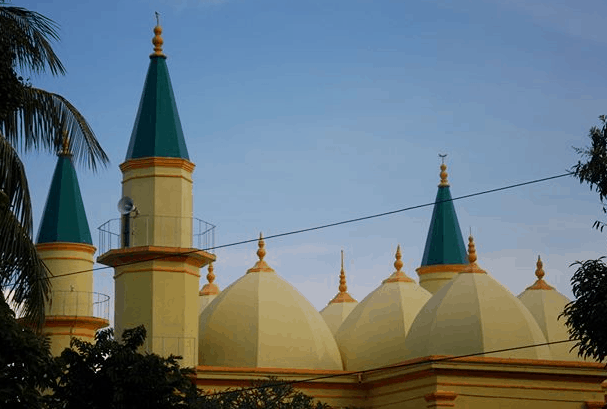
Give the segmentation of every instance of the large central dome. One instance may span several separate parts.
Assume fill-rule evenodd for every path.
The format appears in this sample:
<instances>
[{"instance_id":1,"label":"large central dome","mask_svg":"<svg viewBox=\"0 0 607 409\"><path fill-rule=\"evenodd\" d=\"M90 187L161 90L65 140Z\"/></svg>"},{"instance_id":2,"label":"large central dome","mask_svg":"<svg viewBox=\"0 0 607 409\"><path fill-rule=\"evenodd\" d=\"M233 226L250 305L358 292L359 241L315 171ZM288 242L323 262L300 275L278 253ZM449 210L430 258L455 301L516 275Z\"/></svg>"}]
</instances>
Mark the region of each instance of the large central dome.
<instances>
[{"instance_id":1,"label":"large central dome","mask_svg":"<svg viewBox=\"0 0 607 409\"><path fill-rule=\"evenodd\" d=\"M209 366L321 369L326 370L342 370L343 366L336 343L328 327L318 312L301 293L274 272L263 259L265 255L264 242L260 236L258 255L260 259L247 273L219 294L215 300L204 309L200 316L199 351L199 364Z\"/></svg>"}]
</instances>

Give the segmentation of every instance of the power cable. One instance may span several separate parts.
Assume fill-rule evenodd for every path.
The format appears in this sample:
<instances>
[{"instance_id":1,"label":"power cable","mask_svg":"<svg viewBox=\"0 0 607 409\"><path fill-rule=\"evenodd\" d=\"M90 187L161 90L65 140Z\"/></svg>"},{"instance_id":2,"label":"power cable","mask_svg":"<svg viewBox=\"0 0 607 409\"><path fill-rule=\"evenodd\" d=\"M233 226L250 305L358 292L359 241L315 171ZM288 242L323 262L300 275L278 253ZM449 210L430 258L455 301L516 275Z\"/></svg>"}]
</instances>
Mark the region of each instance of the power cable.
<instances>
[{"instance_id":1,"label":"power cable","mask_svg":"<svg viewBox=\"0 0 607 409\"><path fill-rule=\"evenodd\" d=\"M561 174L552 176L514 184L464 195L451 198L407 207L399 209L375 214L322 225L280 233L264 237L264 240L269 240L277 238L319 230L372 219L391 215L434 205L446 202L450 202L502 191L565 177L573 174L573 171ZM230 243L202 249L195 249L182 252L166 253L161 255L140 260L134 260L116 266L126 266L149 261L153 261L178 256L182 256L202 251L209 251L246 244L259 241L255 238ZM108 269L113 267L106 266L72 272L50 278L56 278ZM12 287L16 283L10 283L6 287Z\"/></svg>"}]
</instances>

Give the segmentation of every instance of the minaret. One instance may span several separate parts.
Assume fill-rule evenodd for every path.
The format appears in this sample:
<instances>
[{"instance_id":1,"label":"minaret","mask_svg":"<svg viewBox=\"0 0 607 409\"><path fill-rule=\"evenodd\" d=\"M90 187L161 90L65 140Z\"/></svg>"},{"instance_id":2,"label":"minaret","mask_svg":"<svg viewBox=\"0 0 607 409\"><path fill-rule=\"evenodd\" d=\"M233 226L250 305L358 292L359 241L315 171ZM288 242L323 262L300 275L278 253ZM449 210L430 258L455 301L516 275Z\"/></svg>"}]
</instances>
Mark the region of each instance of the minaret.
<instances>
[{"instance_id":1,"label":"minaret","mask_svg":"<svg viewBox=\"0 0 607 409\"><path fill-rule=\"evenodd\" d=\"M449 187L447 168L444 162L444 155L440 168L440 181L422 260L420 267L416 270L419 276L419 284L431 293L436 292L455 275L461 271L467 263L466 251Z\"/></svg>"},{"instance_id":2,"label":"minaret","mask_svg":"<svg viewBox=\"0 0 607 409\"><path fill-rule=\"evenodd\" d=\"M196 366L198 339L198 299L199 269L216 258L212 254L193 248L192 179L194 164L190 162L163 51L162 29L159 24L154 29L154 51L150 56L150 62L125 161L120 166L123 175L122 191L126 203L131 203L122 209L121 248L109 251L97 258L99 262L115 268L115 333L120 336L124 330L143 324L147 330L146 349L164 356L171 354L183 356L182 366Z\"/></svg>"},{"instance_id":3,"label":"minaret","mask_svg":"<svg viewBox=\"0 0 607 409\"><path fill-rule=\"evenodd\" d=\"M59 153L48 196L43 213L36 246L39 255L51 272L51 296L45 311L46 316L44 331L50 338L52 355L58 356L65 348L69 347L71 338L78 337L90 342L94 340L95 330L108 326L109 296L93 293L93 256L96 249L92 244L92 240L76 174L72 161L68 139L64 136L63 147ZM104 309L93 307L101 305Z\"/></svg>"},{"instance_id":4,"label":"minaret","mask_svg":"<svg viewBox=\"0 0 607 409\"><path fill-rule=\"evenodd\" d=\"M327 306L320 311L320 314L333 334L336 334L339 327L358 303L347 291L347 287L346 276L344 266L344 254L342 249L341 254L341 265L339 285L339 291L335 297L329 302Z\"/></svg>"}]
</instances>

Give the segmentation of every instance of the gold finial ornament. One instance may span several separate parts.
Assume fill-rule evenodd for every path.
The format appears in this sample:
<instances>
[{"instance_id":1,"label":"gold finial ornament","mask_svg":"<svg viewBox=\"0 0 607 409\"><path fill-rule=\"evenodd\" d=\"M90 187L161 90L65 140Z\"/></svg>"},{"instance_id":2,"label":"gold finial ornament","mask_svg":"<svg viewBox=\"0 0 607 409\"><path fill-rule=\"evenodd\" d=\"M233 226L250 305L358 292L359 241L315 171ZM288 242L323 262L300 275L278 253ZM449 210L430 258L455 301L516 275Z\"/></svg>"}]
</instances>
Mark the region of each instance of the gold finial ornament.
<instances>
[{"instance_id":1,"label":"gold finial ornament","mask_svg":"<svg viewBox=\"0 0 607 409\"><path fill-rule=\"evenodd\" d=\"M535 274L537 278L536 282L531 286L526 289L528 290L553 290L554 288L546 283L543 279L545 275L545 271L543 269L543 262L538 254L538 259L536 263L536 267Z\"/></svg>"},{"instance_id":2,"label":"gold finial ornament","mask_svg":"<svg viewBox=\"0 0 607 409\"><path fill-rule=\"evenodd\" d=\"M219 293L219 288L214 282L216 277L213 272L214 271L214 267L211 261L208 266L208 273L206 276L208 283L204 285L202 289L199 293L199 295L215 295Z\"/></svg>"},{"instance_id":3,"label":"gold finial ornament","mask_svg":"<svg viewBox=\"0 0 607 409\"><path fill-rule=\"evenodd\" d=\"M441 180L438 186L441 187L450 187L449 183L447 179L448 178L448 174L446 171L447 167L445 163L444 164L444 160L447 155L448 154L439 154L440 159L441 157L441 161L440 170L441 168L440 176Z\"/></svg>"},{"instance_id":4,"label":"gold finial ornament","mask_svg":"<svg viewBox=\"0 0 607 409\"><path fill-rule=\"evenodd\" d=\"M394 266L396 270L392 275L383 281L383 283L400 282L415 282L403 272L401 271L404 264L402 261L402 255L400 245L398 245L396 250Z\"/></svg>"},{"instance_id":5,"label":"gold finial ornament","mask_svg":"<svg viewBox=\"0 0 607 409\"><path fill-rule=\"evenodd\" d=\"M344 253L341 249L341 263L340 278L339 291L337 295L329 302L329 304L333 303L352 302L356 302L356 300L351 297L347 291L347 285L345 272L344 265Z\"/></svg>"},{"instance_id":6,"label":"gold finial ornament","mask_svg":"<svg viewBox=\"0 0 607 409\"><path fill-rule=\"evenodd\" d=\"M254 266L247 271L247 273L266 272L274 272L274 270L263 260L266 254L265 245L265 241L263 240L263 236L260 232L258 243L257 257L258 255L259 259Z\"/></svg>"},{"instance_id":7,"label":"gold finial ornament","mask_svg":"<svg viewBox=\"0 0 607 409\"><path fill-rule=\"evenodd\" d=\"M58 154L60 156L71 156L70 142L67 131L65 129L63 132L62 142L62 146L61 149Z\"/></svg>"},{"instance_id":8,"label":"gold finial ornament","mask_svg":"<svg viewBox=\"0 0 607 409\"><path fill-rule=\"evenodd\" d=\"M466 268L461 273L475 273L486 274L486 272L477 265L476 260L477 262L477 257L475 245L473 236L470 234L469 239L468 248L468 259L469 263Z\"/></svg>"},{"instance_id":9,"label":"gold finial ornament","mask_svg":"<svg viewBox=\"0 0 607 409\"><path fill-rule=\"evenodd\" d=\"M152 40L152 44L154 45L154 53L151 54L150 57L167 57L163 52L162 46L164 42L162 36L161 37L162 32L162 28L160 25L159 13L155 12L157 23L153 30L155 35Z\"/></svg>"}]
</instances>

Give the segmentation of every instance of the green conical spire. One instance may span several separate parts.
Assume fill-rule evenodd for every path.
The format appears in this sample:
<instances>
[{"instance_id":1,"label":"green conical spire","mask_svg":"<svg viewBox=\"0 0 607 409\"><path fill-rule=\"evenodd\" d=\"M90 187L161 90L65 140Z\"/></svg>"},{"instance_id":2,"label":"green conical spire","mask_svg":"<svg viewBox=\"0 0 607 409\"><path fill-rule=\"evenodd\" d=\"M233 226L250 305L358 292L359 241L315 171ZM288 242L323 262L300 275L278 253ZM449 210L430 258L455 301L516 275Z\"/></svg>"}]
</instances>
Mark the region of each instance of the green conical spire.
<instances>
[{"instance_id":1,"label":"green conical spire","mask_svg":"<svg viewBox=\"0 0 607 409\"><path fill-rule=\"evenodd\" d=\"M93 244L88 223L75 170L72 161L71 155L65 143L64 148L59 155L46 202L36 243L63 242Z\"/></svg>"},{"instance_id":2,"label":"green conical spire","mask_svg":"<svg viewBox=\"0 0 607 409\"><path fill-rule=\"evenodd\" d=\"M189 159L186 145L166 62L166 57L162 52L162 30L159 25L154 28L155 36L153 40L155 52L150 57L150 62L135 123L130 140L126 160L148 157L167 157Z\"/></svg>"},{"instance_id":3,"label":"green conical spire","mask_svg":"<svg viewBox=\"0 0 607 409\"><path fill-rule=\"evenodd\" d=\"M453 203L447 179L446 164L441 164L441 180L438 190L424 252L421 265L423 266L447 264L467 264L466 250Z\"/></svg>"}]
</instances>

